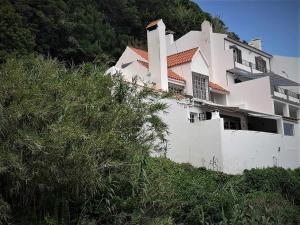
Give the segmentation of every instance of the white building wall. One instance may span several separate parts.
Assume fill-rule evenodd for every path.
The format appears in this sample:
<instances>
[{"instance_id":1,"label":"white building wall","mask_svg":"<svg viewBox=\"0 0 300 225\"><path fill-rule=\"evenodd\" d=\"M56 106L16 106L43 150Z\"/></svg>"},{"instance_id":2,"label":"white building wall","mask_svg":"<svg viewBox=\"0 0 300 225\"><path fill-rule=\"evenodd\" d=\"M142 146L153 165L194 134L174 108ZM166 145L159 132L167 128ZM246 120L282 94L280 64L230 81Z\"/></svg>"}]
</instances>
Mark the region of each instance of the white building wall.
<instances>
[{"instance_id":1,"label":"white building wall","mask_svg":"<svg viewBox=\"0 0 300 225\"><path fill-rule=\"evenodd\" d=\"M122 68L122 65L127 63L132 62L137 60L146 61L146 60L133 51L130 47L126 47L125 51L123 53L117 62L115 66L119 68Z\"/></svg>"},{"instance_id":2,"label":"white building wall","mask_svg":"<svg viewBox=\"0 0 300 225\"><path fill-rule=\"evenodd\" d=\"M191 63L186 63L176 66L170 68L170 69L184 78L186 82L185 91L186 94L191 96L193 95L192 84L192 76L191 67Z\"/></svg>"},{"instance_id":3,"label":"white building wall","mask_svg":"<svg viewBox=\"0 0 300 225\"><path fill-rule=\"evenodd\" d=\"M184 104L180 104L175 100L170 99L166 101L170 107L167 111L169 113L162 113L163 120L168 124L170 133L167 138L168 142L168 148L167 157L178 163L189 163L197 167L206 167L206 168L222 170L221 141L221 126L224 126L217 120L212 120L200 121L195 117L195 123L190 123L188 119L190 112L198 113L202 110L198 107L192 107Z\"/></svg>"},{"instance_id":4,"label":"white building wall","mask_svg":"<svg viewBox=\"0 0 300 225\"><path fill-rule=\"evenodd\" d=\"M300 166L299 145L299 141L296 137L285 136L278 134L274 134L262 132L239 130L222 130L222 144L223 164L224 166L223 171L227 173L234 174L242 173L243 169L261 168L277 166L287 168L296 168ZM299 133L295 134L299 136Z\"/></svg>"},{"instance_id":5,"label":"white building wall","mask_svg":"<svg viewBox=\"0 0 300 225\"><path fill-rule=\"evenodd\" d=\"M176 40L173 44L168 46L167 51L167 55L171 55L174 54L187 50L197 47L199 47L200 38L201 32L199 31L191 31L189 32L180 38Z\"/></svg>"},{"instance_id":6,"label":"white building wall","mask_svg":"<svg viewBox=\"0 0 300 225\"><path fill-rule=\"evenodd\" d=\"M274 55L271 61L271 63L272 71L282 76L300 83L300 58L292 57L280 56Z\"/></svg>"},{"instance_id":7,"label":"white building wall","mask_svg":"<svg viewBox=\"0 0 300 225\"><path fill-rule=\"evenodd\" d=\"M278 56L276 55L272 57L271 63L272 71L276 73L277 74L297 82L298 83L300 83L300 58L292 57ZM300 87L283 87L290 90L291 90L295 92L300 93Z\"/></svg>"},{"instance_id":8,"label":"white building wall","mask_svg":"<svg viewBox=\"0 0 300 225\"><path fill-rule=\"evenodd\" d=\"M191 70L194 72L199 73L204 75L209 76L209 72L208 65L205 61L204 59L198 51L194 56L192 60L191 66Z\"/></svg>"},{"instance_id":9,"label":"white building wall","mask_svg":"<svg viewBox=\"0 0 300 225\"><path fill-rule=\"evenodd\" d=\"M176 162L181 163L189 163L196 167L204 167L225 172L231 174L238 174L242 173L244 169L259 168L278 166L285 168L296 168L300 166L300 159L299 150L300 146L299 139L299 125L295 124L295 136L286 136L278 134L245 130L225 130L223 126L224 122L222 118L204 121L200 121L195 118L195 123L190 123L188 119L190 112L198 113L201 112L201 108L181 103L174 99L168 99L164 101L170 106L168 110L161 114L163 120L168 124L170 133L167 138L168 148L167 153L167 157Z\"/></svg>"},{"instance_id":10,"label":"white building wall","mask_svg":"<svg viewBox=\"0 0 300 225\"><path fill-rule=\"evenodd\" d=\"M226 76L227 72L227 70L234 68L233 52L230 50L224 49L224 38L228 36L227 35L215 33L213 33L212 36L212 63L213 71L212 69L213 75L213 80L211 81L215 82L220 85L226 89L228 89L228 85Z\"/></svg>"},{"instance_id":11,"label":"white building wall","mask_svg":"<svg viewBox=\"0 0 300 225\"><path fill-rule=\"evenodd\" d=\"M265 77L261 78L234 84L230 85L229 88L230 93L227 97L228 103L231 106L238 106L242 108L263 113L274 114L274 110L273 101L271 95L270 81L269 77Z\"/></svg>"},{"instance_id":12,"label":"white building wall","mask_svg":"<svg viewBox=\"0 0 300 225\"><path fill-rule=\"evenodd\" d=\"M233 51L230 48L230 46L235 46L239 49L241 50L242 58L242 60L245 60L252 63L253 64L255 64L255 57L261 56L266 62L267 70L270 70L270 59L266 57L261 54L259 54L246 48L231 42L227 40L224 40L224 46L225 50L229 50ZM262 73L259 71L254 69L253 72L256 73ZM242 66L238 64L237 62L237 66Z\"/></svg>"},{"instance_id":13,"label":"white building wall","mask_svg":"<svg viewBox=\"0 0 300 225\"><path fill-rule=\"evenodd\" d=\"M148 83L150 80L150 74L147 68L140 64L139 62L135 61L123 69L121 70L124 77L126 81L132 82L135 77L137 76L138 78L138 83L139 85L143 85L144 83Z\"/></svg>"}]
</instances>

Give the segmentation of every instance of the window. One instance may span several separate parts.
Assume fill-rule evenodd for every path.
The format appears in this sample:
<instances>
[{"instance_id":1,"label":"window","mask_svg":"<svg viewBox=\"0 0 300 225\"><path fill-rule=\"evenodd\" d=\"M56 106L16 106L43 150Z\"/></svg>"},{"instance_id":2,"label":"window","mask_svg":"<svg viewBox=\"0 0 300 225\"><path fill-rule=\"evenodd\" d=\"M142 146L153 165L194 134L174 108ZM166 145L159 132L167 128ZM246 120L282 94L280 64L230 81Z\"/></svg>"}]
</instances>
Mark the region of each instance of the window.
<instances>
[{"instance_id":1,"label":"window","mask_svg":"<svg viewBox=\"0 0 300 225\"><path fill-rule=\"evenodd\" d=\"M256 69L257 70L258 70L262 72L266 72L266 62L263 58L259 57L255 57Z\"/></svg>"},{"instance_id":2,"label":"window","mask_svg":"<svg viewBox=\"0 0 300 225\"><path fill-rule=\"evenodd\" d=\"M294 124L288 123L284 123L284 135L289 136L294 136Z\"/></svg>"},{"instance_id":3,"label":"window","mask_svg":"<svg viewBox=\"0 0 300 225\"><path fill-rule=\"evenodd\" d=\"M190 118L189 119L190 123L194 123L195 121L195 113L190 113Z\"/></svg>"},{"instance_id":4,"label":"window","mask_svg":"<svg viewBox=\"0 0 300 225\"><path fill-rule=\"evenodd\" d=\"M233 80L235 81L234 82L235 84L243 82L239 79L237 78Z\"/></svg>"},{"instance_id":5,"label":"window","mask_svg":"<svg viewBox=\"0 0 300 225\"><path fill-rule=\"evenodd\" d=\"M233 49L233 53L234 61L239 62L237 63L242 63L242 57L241 50L239 49L235 46L230 46L230 49Z\"/></svg>"},{"instance_id":6,"label":"window","mask_svg":"<svg viewBox=\"0 0 300 225\"><path fill-rule=\"evenodd\" d=\"M168 83L168 87L170 92L178 94L182 94L184 89L184 87L182 86L171 83Z\"/></svg>"},{"instance_id":7,"label":"window","mask_svg":"<svg viewBox=\"0 0 300 225\"><path fill-rule=\"evenodd\" d=\"M206 113L199 113L199 118L198 116L199 121L207 120L206 119Z\"/></svg>"},{"instance_id":8,"label":"window","mask_svg":"<svg viewBox=\"0 0 300 225\"><path fill-rule=\"evenodd\" d=\"M241 128L241 123L240 118L236 117L229 116L225 115L221 115L221 118L225 119L224 120L224 129L240 130Z\"/></svg>"},{"instance_id":9,"label":"window","mask_svg":"<svg viewBox=\"0 0 300 225\"><path fill-rule=\"evenodd\" d=\"M208 92L208 77L203 75L199 74L193 72L192 74L193 92L193 97L201 99L208 100L209 95Z\"/></svg>"}]
</instances>

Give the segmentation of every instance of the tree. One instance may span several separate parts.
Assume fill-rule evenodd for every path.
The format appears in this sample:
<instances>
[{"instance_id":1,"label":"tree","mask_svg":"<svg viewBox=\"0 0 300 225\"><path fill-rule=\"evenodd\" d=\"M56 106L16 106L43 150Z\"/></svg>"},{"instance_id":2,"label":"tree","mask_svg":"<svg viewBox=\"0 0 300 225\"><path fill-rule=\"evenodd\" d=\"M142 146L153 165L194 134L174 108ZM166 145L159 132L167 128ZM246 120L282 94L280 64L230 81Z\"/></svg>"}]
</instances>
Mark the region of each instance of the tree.
<instances>
[{"instance_id":1,"label":"tree","mask_svg":"<svg viewBox=\"0 0 300 225\"><path fill-rule=\"evenodd\" d=\"M0 3L0 63L3 62L4 57L8 54L13 53L18 53L22 54L27 53L32 51L35 44L33 35L29 29L24 25L20 16L18 15L13 6L8 0L5 0Z\"/></svg>"}]
</instances>

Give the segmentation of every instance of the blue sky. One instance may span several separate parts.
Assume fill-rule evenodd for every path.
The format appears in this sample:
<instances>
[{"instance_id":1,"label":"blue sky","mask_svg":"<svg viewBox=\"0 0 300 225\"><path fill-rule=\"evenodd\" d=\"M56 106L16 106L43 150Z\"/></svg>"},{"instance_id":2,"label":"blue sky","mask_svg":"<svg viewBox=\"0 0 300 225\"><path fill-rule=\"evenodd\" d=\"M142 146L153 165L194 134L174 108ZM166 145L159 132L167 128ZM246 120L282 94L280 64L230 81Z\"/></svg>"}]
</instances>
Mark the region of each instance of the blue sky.
<instances>
[{"instance_id":1,"label":"blue sky","mask_svg":"<svg viewBox=\"0 0 300 225\"><path fill-rule=\"evenodd\" d=\"M263 50L274 55L282 55L287 56L300 57L300 0L238 0L194 0L194 2L198 3L201 9L213 15L218 16L222 19L231 32L232 31L238 34L241 39L248 41L254 38L258 37L262 39Z\"/></svg>"}]
</instances>

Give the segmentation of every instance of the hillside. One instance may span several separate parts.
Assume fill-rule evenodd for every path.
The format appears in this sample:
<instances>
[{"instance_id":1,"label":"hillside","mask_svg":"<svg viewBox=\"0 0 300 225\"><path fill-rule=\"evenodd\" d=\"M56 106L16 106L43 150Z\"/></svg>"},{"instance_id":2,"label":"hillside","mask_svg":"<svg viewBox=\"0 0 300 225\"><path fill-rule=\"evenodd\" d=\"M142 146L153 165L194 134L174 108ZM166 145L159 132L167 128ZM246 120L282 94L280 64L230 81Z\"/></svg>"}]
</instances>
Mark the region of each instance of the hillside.
<instances>
[{"instance_id":1,"label":"hillside","mask_svg":"<svg viewBox=\"0 0 300 225\"><path fill-rule=\"evenodd\" d=\"M236 38L238 37L233 33L229 33L227 28L221 20L208 14L200 9L198 5L189 0L84 0L80 1L76 0L41 0L37 1L33 0L2 0L0 4L0 60L3 60L4 56L9 53L14 53L21 54L35 52L45 55L55 57L70 64L74 63L89 62L113 64L128 44L141 47L145 47L145 27L149 22L158 18L163 18L168 28L175 32L175 37L178 37L193 29L199 30L204 19L210 20L213 24L216 31L220 32L227 33Z\"/></svg>"},{"instance_id":2,"label":"hillside","mask_svg":"<svg viewBox=\"0 0 300 225\"><path fill-rule=\"evenodd\" d=\"M187 164L177 164L165 158L150 158L150 150L163 151L167 126L156 114L165 109L166 105L160 103L159 99L164 97L149 89L142 89L124 82L120 76L115 79L104 75L102 68L91 64L84 64L78 67L68 68L58 60L45 59L41 56L28 55L18 59L14 57L9 58L0 67L0 224L7 225L121 225L246 225L296 225L300 223L300 170L287 170L280 168L254 169L235 176L200 168L195 168ZM145 131L146 125L151 132ZM153 101L144 101L150 97Z\"/></svg>"}]
</instances>

